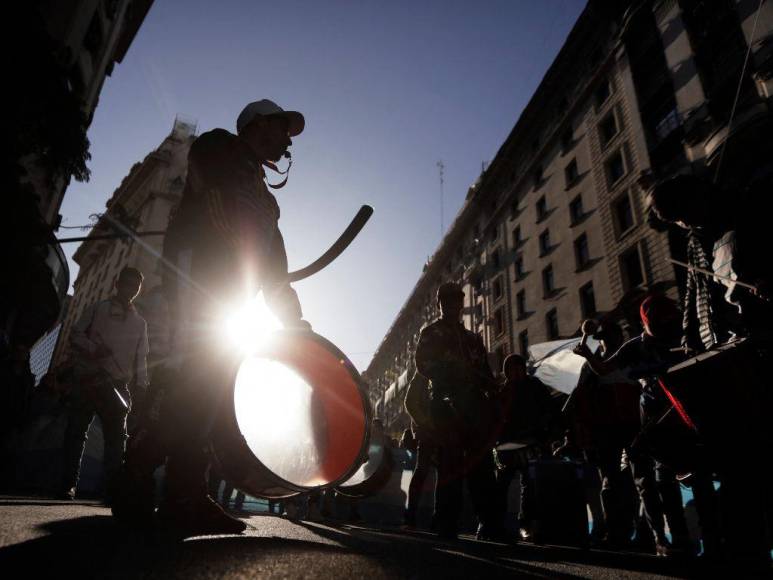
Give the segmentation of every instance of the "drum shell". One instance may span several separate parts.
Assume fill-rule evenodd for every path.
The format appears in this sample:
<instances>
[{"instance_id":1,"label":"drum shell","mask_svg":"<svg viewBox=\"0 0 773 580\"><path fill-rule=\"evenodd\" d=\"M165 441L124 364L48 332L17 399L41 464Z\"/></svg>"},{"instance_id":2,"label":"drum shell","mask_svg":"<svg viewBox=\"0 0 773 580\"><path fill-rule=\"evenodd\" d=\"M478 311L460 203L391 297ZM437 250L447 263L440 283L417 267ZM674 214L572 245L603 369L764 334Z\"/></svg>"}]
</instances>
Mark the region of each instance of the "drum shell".
<instances>
[{"instance_id":1,"label":"drum shell","mask_svg":"<svg viewBox=\"0 0 773 580\"><path fill-rule=\"evenodd\" d=\"M379 461L371 475L356 484L348 484L346 480L336 488L336 492L348 497L357 498L367 497L378 493L388 482L391 476L394 464L391 452L386 443L386 439L382 429L376 426L372 426L369 439L369 451L366 462ZM381 453L372 453L373 448Z\"/></svg>"},{"instance_id":2,"label":"drum shell","mask_svg":"<svg viewBox=\"0 0 773 580\"><path fill-rule=\"evenodd\" d=\"M771 440L770 412L771 394L764 383L762 362L758 354L749 342L741 340L735 343L723 345L712 351L699 355L671 368L663 378L663 383L681 403L702 438L712 448L729 449L752 442L769 444Z\"/></svg>"},{"instance_id":3,"label":"drum shell","mask_svg":"<svg viewBox=\"0 0 773 580\"><path fill-rule=\"evenodd\" d=\"M253 452L238 427L235 402L237 368L234 372L231 386L224 395L212 432L212 443L214 452L225 478L237 488L253 496L268 498L284 498L319 489L333 488L349 478L366 459L370 435L371 411L365 384L353 365L337 347L320 335L309 331L294 331L285 330L276 333L272 338L273 343L281 345L272 350L281 357L282 348L297 349L304 344L313 345L316 353L326 352L324 363L332 369L339 368L349 376L356 389L356 398L362 409L362 440L355 458L349 467L333 480L325 484L309 486L291 482L274 473ZM309 379L309 383L317 392L321 387ZM328 384L325 391L328 395L333 392ZM294 368L300 374L307 376L302 369Z\"/></svg>"}]
</instances>

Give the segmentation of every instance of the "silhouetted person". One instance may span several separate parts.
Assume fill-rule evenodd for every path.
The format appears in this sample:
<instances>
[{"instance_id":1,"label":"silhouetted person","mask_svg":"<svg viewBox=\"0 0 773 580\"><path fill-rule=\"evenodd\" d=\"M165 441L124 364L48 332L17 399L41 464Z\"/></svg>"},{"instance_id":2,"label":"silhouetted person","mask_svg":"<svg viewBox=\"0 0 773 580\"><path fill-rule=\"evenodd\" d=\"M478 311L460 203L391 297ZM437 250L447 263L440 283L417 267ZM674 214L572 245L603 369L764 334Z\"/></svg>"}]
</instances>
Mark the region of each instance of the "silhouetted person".
<instances>
[{"instance_id":1,"label":"silhouetted person","mask_svg":"<svg viewBox=\"0 0 773 580\"><path fill-rule=\"evenodd\" d=\"M625 547L631 538L635 516L634 509L628 493L631 486L630 471L621 469L623 450L631 444L640 429L639 402L639 384L619 369L602 376L595 374L586 363L583 367L578 383L565 407L565 411L570 420L572 442L583 451L586 461L597 469L601 480L600 492L607 532L604 544L611 548ZM623 333L613 321L603 321L593 336L600 341L600 356L604 358L612 356L623 343Z\"/></svg>"},{"instance_id":2,"label":"silhouetted person","mask_svg":"<svg viewBox=\"0 0 773 580\"><path fill-rule=\"evenodd\" d=\"M115 515L133 519L152 517L152 504L146 490L153 470L167 456L166 494L157 514L161 523L184 536L205 533L240 533L247 526L241 521L228 515L208 496L205 475L208 461L205 453L222 395L230 387L239 352L225 344L217 329L223 325L223 306L238 307L252 300L262 289L267 303L285 326L308 329L296 294L287 281L287 259L283 239L278 227L279 207L266 182L264 167L272 168L285 155L293 137L303 132L304 118L300 113L285 111L267 99L248 104L237 118L237 135L219 128L200 135L190 147L186 182L179 207L171 219L164 243L165 278L164 288L170 306L172 354L166 364L165 380L171 401L165 407L173 418L160 418L158 426L174 427L172 433L151 432L131 446L127 459L124 502L113 507Z\"/></svg>"},{"instance_id":3,"label":"silhouetted person","mask_svg":"<svg viewBox=\"0 0 773 580\"><path fill-rule=\"evenodd\" d=\"M126 442L126 419L132 402L128 386L133 379L137 388L144 390L147 386L146 358L149 350L145 320L137 313L132 303L141 290L143 277L140 271L126 266L115 280L115 293L110 299L99 302L87 309L73 326L71 337L72 358L74 367L73 387L68 407L68 421L63 444L64 464L60 496L68 500L75 497L82 456L89 427L96 414L101 420L104 439L104 467L106 486L106 499L110 500Z\"/></svg>"},{"instance_id":4,"label":"silhouetted person","mask_svg":"<svg viewBox=\"0 0 773 580\"><path fill-rule=\"evenodd\" d=\"M641 386L641 411L643 424L658 420L672 405L657 379L669 368L684 358L680 345L682 333L681 322L682 316L674 301L664 296L657 295L648 297L640 305L640 314L644 332L624 344L611 357L604 359L594 354L583 344L575 348L575 353L586 358L592 371L603 377L620 370L624 371L629 377L639 379ZM654 461L648 456L637 454L630 459L636 486L644 506L647 521L655 537L656 550L659 555L669 555L673 549L665 534L665 517L668 521L675 550L689 550L689 536L683 510L681 494L674 470L659 461Z\"/></svg>"},{"instance_id":5,"label":"silhouetted person","mask_svg":"<svg viewBox=\"0 0 773 580\"><path fill-rule=\"evenodd\" d=\"M478 537L489 537L499 533L492 495L495 486L491 428L492 406L486 392L493 384L493 377L487 361L487 353L480 336L464 328L460 320L463 304L463 292L457 284L445 283L440 285L437 294L441 315L440 319L422 329L415 356L418 372L430 380L431 392L431 413L437 428L438 454L438 476L435 497L435 524L440 537L455 538L458 532L458 521L463 501L463 484L466 479L479 524Z\"/></svg>"},{"instance_id":6,"label":"silhouetted person","mask_svg":"<svg viewBox=\"0 0 773 580\"><path fill-rule=\"evenodd\" d=\"M498 439L502 443L526 443L537 452L530 453L529 458L536 458L550 455L550 445L560 432L560 411L549 390L539 379L527 374L526 360L518 354L511 354L505 359L503 366L506 382L500 395L504 422L503 429ZM502 519L507 512L507 501L508 491L515 476L520 474L520 510L518 520L521 539L531 539L531 531L528 523L534 520L533 500L527 478L528 460L526 456L518 452L497 452L500 467L496 475L497 512Z\"/></svg>"},{"instance_id":7,"label":"silhouetted person","mask_svg":"<svg viewBox=\"0 0 773 580\"><path fill-rule=\"evenodd\" d=\"M711 261L708 269L718 275L738 280L754 286L752 291L724 278L715 281L703 274L695 273L688 278L686 300L695 299L701 340L707 349L722 340L723 326L770 341L773 330L773 264L766 249L770 247L769 214L766 209L770 191L752 188L737 192L727 192L705 180L691 175L681 175L656 183L649 194L649 203L654 214L663 221L691 231L687 253L694 266L706 267L706 262ZM702 299L703 295L711 296L716 290L702 289L704 284L718 284L724 287L724 299L730 306ZM699 240L710 249L710 253L702 259L698 252L700 245L694 240ZM684 313L686 317L693 316L691 308ZM712 315L712 308L719 311L720 316ZM730 319L734 314L739 321Z\"/></svg>"}]
</instances>

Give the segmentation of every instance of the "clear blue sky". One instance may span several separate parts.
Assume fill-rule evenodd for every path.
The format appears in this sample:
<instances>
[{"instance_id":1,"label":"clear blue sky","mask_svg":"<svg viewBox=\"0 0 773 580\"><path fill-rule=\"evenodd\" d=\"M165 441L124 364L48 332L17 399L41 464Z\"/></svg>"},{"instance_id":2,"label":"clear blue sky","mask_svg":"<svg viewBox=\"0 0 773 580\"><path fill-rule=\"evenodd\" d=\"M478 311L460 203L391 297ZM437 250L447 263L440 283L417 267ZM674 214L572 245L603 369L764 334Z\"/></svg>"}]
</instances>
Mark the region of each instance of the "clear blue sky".
<instances>
[{"instance_id":1,"label":"clear blue sky","mask_svg":"<svg viewBox=\"0 0 773 580\"><path fill-rule=\"evenodd\" d=\"M440 240L438 159L445 163L445 222L447 226L462 205L466 191L498 149L552 61L584 5L584 0L507 0L341 1L156 0L124 60L106 80L90 131L92 181L71 184L62 207L65 226L87 223L89 214L99 211L131 167L159 144L168 133L178 112L197 119L200 133L219 126L234 131L235 118L247 102L266 97L306 115L306 131L294 141L291 180L277 195L282 211L280 223L286 242L291 270L305 265L323 252L342 231L362 203L373 205L376 213L350 248L326 270L296 285L307 318L315 329L344 350L363 371ZM78 267L70 261L73 281ZM67 245L68 258L76 247Z\"/></svg>"}]
</instances>

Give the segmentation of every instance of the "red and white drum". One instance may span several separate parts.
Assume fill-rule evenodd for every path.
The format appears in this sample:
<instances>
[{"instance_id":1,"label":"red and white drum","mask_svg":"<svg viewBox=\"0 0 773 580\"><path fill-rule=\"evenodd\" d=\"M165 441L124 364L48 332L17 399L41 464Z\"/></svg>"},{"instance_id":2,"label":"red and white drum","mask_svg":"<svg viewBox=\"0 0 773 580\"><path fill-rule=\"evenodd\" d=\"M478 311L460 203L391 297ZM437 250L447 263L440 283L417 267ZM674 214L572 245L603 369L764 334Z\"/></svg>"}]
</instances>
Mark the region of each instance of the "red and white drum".
<instances>
[{"instance_id":1,"label":"red and white drum","mask_svg":"<svg viewBox=\"0 0 773 580\"><path fill-rule=\"evenodd\" d=\"M244 360L236 373L233 387L225 398L212 437L216 455L225 475L239 489L257 497L280 498L315 489L332 488L349 479L367 459L371 413L364 384L357 370L341 351L321 336L313 332L283 330L275 333L261 350Z\"/></svg>"}]
</instances>

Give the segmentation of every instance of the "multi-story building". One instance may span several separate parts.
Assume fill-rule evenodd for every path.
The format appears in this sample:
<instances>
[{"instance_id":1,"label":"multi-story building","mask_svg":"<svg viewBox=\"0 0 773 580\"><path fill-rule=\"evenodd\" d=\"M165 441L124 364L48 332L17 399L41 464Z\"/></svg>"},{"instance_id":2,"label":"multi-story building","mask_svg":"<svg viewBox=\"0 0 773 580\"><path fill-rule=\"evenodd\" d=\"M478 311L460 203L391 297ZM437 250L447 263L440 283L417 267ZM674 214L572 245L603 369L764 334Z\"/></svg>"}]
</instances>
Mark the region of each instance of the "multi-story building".
<instances>
[{"instance_id":1,"label":"multi-story building","mask_svg":"<svg viewBox=\"0 0 773 580\"><path fill-rule=\"evenodd\" d=\"M465 291L464 325L483 336L494 370L511 351L527 355L530 344L576 335L583 318L624 313L628 305L645 291L655 288L676 295L680 276L668 258L684 250L679 233L648 227L643 186L650 179L680 172L708 173L717 167L723 143L728 143L724 183L739 183L752 162L727 139L743 127L746 143L763 135L770 122L771 10L767 3L725 0L715 3L675 0L610 3L590 1L497 155L470 190L461 209L387 333L365 373L374 407L394 436L409 423L402 407L405 387L414 371L413 355L421 327L438 316L434 293L442 281L458 281ZM772 166L760 151L753 167ZM750 57L742 77L743 59L748 49ZM723 59L734 73L720 66L715 59ZM727 128L736 102L734 124Z\"/></svg>"},{"instance_id":2,"label":"multi-story building","mask_svg":"<svg viewBox=\"0 0 773 580\"><path fill-rule=\"evenodd\" d=\"M187 172L187 154L195 136L195 123L177 118L171 132L157 148L133 166L106 204L106 214L128 222L137 232L157 232L166 230L170 214L181 198ZM163 235L141 237L142 244L130 238L104 239L105 234L116 233L103 216L90 231L89 238L76 251L73 258L80 267L74 286L74 293L68 314L64 319L55 356L57 364L65 359L69 349L68 343L72 326L89 306L110 296L117 275L126 266L138 268L145 276L141 298L161 284L160 258L164 239Z\"/></svg>"},{"instance_id":3,"label":"multi-story building","mask_svg":"<svg viewBox=\"0 0 773 580\"><path fill-rule=\"evenodd\" d=\"M68 71L68 84L90 124L104 81L111 74L116 63L121 63L151 6L154 0L82 0L73 2L38 2L38 14L57 51L55 56L61 68ZM47 183L49 176L36 167L35 160L31 159L31 173L38 187L40 213L46 222L52 225L58 224L58 215L69 176L53 184Z\"/></svg>"},{"instance_id":4,"label":"multi-story building","mask_svg":"<svg viewBox=\"0 0 773 580\"><path fill-rule=\"evenodd\" d=\"M89 142L86 135L106 76L110 75L115 63L122 61L152 4L152 0L75 0L65 2L49 1L8 3L5 17L9 25L4 33L8 55L6 70L6 108L11 114L6 115L3 155L3 194L0 198L0 244L4 249L1 258L6 278L0 297L0 333L4 341L16 347L29 348L57 324L70 282L67 261L53 234L61 220L59 212L66 188L72 177L83 180L88 177Z\"/></svg>"}]
</instances>

